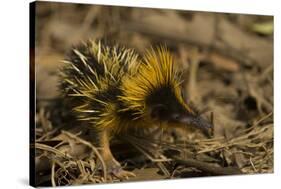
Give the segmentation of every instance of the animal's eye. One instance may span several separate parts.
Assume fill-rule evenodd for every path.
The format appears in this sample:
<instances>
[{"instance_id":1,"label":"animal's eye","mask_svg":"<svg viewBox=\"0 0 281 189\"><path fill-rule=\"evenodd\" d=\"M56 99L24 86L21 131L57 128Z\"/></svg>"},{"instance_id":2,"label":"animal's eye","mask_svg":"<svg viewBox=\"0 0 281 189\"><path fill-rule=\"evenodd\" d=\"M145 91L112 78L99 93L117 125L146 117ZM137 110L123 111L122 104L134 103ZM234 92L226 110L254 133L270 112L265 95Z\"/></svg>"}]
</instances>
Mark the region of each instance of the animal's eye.
<instances>
[{"instance_id":1,"label":"animal's eye","mask_svg":"<svg viewBox=\"0 0 281 189\"><path fill-rule=\"evenodd\" d=\"M151 115L152 118L156 118L165 117L167 113L168 112L166 107L164 105L160 104L156 105L152 108Z\"/></svg>"}]
</instances>

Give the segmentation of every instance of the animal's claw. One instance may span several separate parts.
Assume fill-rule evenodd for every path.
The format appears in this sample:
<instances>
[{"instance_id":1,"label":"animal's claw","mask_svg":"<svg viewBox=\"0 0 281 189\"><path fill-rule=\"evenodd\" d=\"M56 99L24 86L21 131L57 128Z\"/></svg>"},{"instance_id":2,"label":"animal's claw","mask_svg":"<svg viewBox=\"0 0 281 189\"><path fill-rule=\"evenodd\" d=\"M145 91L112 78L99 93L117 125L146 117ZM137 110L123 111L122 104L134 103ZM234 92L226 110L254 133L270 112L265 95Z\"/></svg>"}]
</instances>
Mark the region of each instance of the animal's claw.
<instances>
[{"instance_id":1,"label":"animal's claw","mask_svg":"<svg viewBox=\"0 0 281 189\"><path fill-rule=\"evenodd\" d=\"M127 180L130 178L128 177L133 177L137 176L132 172L121 169L123 168L121 167L117 168L114 168L111 172L114 176L122 180L124 179Z\"/></svg>"},{"instance_id":2,"label":"animal's claw","mask_svg":"<svg viewBox=\"0 0 281 189\"><path fill-rule=\"evenodd\" d=\"M108 162L106 163L107 167L107 173L109 176L113 176L121 180L127 180L131 177L135 177L136 175L132 172L124 170L120 164L115 160L114 160L110 162Z\"/></svg>"}]
</instances>

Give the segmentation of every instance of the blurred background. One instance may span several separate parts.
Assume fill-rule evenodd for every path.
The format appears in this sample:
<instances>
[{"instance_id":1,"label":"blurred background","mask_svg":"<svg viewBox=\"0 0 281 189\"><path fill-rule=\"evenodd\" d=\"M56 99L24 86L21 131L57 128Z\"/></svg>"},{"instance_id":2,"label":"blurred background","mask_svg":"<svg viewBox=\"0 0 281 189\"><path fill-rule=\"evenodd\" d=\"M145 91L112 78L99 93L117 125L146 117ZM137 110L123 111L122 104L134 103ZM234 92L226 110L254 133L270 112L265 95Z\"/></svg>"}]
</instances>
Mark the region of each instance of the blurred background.
<instances>
[{"instance_id":1,"label":"blurred background","mask_svg":"<svg viewBox=\"0 0 281 189\"><path fill-rule=\"evenodd\" d=\"M142 54L148 47L166 44L175 56L176 61L185 73L183 87L187 95L187 101L192 101L199 110L206 112L206 116L213 120L215 126L214 133L214 138L223 138L224 142L249 133L254 135L241 138L232 145L220 147L222 140L218 142L216 147L209 144L199 149L204 151L205 147L212 149L214 154L209 155L218 159L221 167L233 165L237 166L245 173L267 173L273 171L273 16L201 12L144 8L119 7L95 5L37 2L35 22L36 30L35 38L36 42L35 55L36 77L36 95L37 101L36 114L37 126L36 135L39 140L50 140L54 134L54 127L60 122L50 115L58 109L47 109L59 95L57 88L58 80L57 73L65 54L70 50L72 46L88 39L106 39L133 49ZM191 140L195 140L197 136L192 133L185 137ZM253 126L258 126L259 130L252 133Z\"/></svg>"}]
</instances>

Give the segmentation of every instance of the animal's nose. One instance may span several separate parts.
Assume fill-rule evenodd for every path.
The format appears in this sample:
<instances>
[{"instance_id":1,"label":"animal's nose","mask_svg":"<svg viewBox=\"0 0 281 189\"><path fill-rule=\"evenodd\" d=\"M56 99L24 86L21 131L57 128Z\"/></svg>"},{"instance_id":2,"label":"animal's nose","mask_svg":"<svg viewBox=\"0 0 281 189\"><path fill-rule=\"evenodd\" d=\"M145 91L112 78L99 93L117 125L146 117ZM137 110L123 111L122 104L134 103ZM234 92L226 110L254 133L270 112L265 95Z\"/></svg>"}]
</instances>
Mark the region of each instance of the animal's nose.
<instances>
[{"instance_id":1,"label":"animal's nose","mask_svg":"<svg viewBox=\"0 0 281 189\"><path fill-rule=\"evenodd\" d=\"M211 123L200 116L199 116L195 118L194 123L195 125L201 128L205 129L209 129L213 128L213 125Z\"/></svg>"}]
</instances>

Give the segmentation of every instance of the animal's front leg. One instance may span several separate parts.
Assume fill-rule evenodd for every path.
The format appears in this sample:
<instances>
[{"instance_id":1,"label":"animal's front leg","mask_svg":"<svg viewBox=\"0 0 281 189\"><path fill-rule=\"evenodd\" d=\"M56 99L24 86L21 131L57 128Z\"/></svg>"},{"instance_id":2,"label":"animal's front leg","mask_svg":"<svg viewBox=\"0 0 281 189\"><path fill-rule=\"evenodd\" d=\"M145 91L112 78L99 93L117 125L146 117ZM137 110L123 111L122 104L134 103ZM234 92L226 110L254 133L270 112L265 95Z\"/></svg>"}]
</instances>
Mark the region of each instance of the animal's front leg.
<instances>
[{"instance_id":1,"label":"animal's front leg","mask_svg":"<svg viewBox=\"0 0 281 189\"><path fill-rule=\"evenodd\" d=\"M106 165L108 174L111 175L115 176L118 178L123 179L127 179L130 177L134 177L135 175L134 173L127 171L123 170L123 169L120 164L114 157L111 152L110 147L109 133L105 130L106 131L102 131L99 135L99 140L100 152Z\"/></svg>"}]
</instances>

